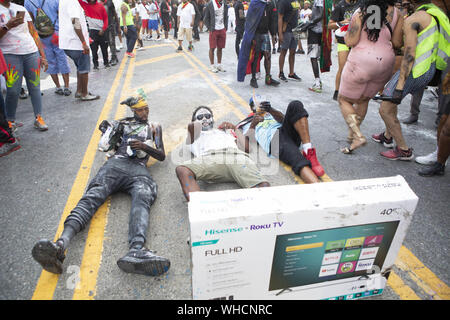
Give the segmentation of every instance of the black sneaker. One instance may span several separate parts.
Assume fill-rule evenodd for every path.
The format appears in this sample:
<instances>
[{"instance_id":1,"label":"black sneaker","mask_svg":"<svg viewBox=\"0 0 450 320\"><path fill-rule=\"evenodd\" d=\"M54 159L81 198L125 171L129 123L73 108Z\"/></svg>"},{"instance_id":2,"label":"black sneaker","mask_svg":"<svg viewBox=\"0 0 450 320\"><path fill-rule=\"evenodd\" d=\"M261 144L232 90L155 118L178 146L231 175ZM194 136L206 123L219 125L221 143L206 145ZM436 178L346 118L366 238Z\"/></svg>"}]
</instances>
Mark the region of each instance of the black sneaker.
<instances>
[{"instance_id":1,"label":"black sneaker","mask_svg":"<svg viewBox=\"0 0 450 320\"><path fill-rule=\"evenodd\" d=\"M288 74L288 78L291 79L298 81L299 81L303 80L299 77L294 73L295 74L289 75Z\"/></svg>"},{"instance_id":2,"label":"black sneaker","mask_svg":"<svg viewBox=\"0 0 450 320\"><path fill-rule=\"evenodd\" d=\"M279 75L279 79L285 82L289 81L288 80L285 76L283 72L280 72Z\"/></svg>"},{"instance_id":3,"label":"black sneaker","mask_svg":"<svg viewBox=\"0 0 450 320\"><path fill-rule=\"evenodd\" d=\"M258 88L258 86L256 78L252 78L250 82L250 85L254 88Z\"/></svg>"},{"instance_id":4,"label":"black sneaker","mask_svg":"<svg viewBox=\"0 0 450 320\"><path fill-rule=\"evenodd\" d=\"M267 77L266 75L265 84L268 85L273 86L277 86L281 83L280 82L275 80L270 76L272 75L268 75Z\"/></svg>"},{"instance_id":5,"label":"black sneaker","mask_svg":"<svg viewBox=\"0 0 450 320\"><path fill-rule=\"evenodd\" d=\"M103 66L106 68L110 68L110 64L108 63Z\"/></svg>"},{"instance_id":6,"label":"black sneaker","mask_svg":"<svg viewBox=\"0 0 450 320\"><path fill-rule=\"evenodd\" d=\"M179 52L181 52L183 50L181 46L179 46L176 51Z\"/></svg>"},{"instance_id":7,"label":"black sneaker","mask_svg":"<svg viewBox=\"0 0 450 320\"><path fill-rule=\"evenodd\" d=\"M152 276L158 276L168 271L170 267L170 263L169 259L162 257L157 256L151 251L145 248L140 249L132 249L123 257L117 261L118 267L125 272L145 275Z\"/></svg>"},{"instance_id":8,"label":"black sneaker","mask_svg":"<svg viewBox=\"0 0 450 320\"><path fill-rule=\"evenodd\" d=\"M99 70L99 69L98 65L94 65L93 68L93 70Z\"/></svg>"},{"instance_id":9,"label":"black sneaker","mask_svg":"<svg viewBox=\"0 0 450 320\"><path fill-rule=\"evenodd\" d=\"M113 58L112 60L111 58L110 65L113 66L117 65L119 61L118 60L117 58Z\"/></svg>"},{"instance_id":10,"label":"black sneaker","mask_svg":"<svg viewBox=\"0 0 450 320\"><path fill-rule=\"evenodd\" d=\"M440 176L444 175L445 171L445 165L442 164L438 162L436 162L433 164L423 169L418 172L419 175L425 177L429 177L437 175Z\"/></svg>"},{"instance_id":11,"label":"black sneaker","mask_svg":"<svg viewBox=\"0 0 450 320\"><path fill-rule=\"evenodd\" d=\"M59 239L56 243L49 240L44 239L37 242L34 246L32 250L32 257L41 265L43 269L49 272L56 274L61 274L63 270L62 264L65 258L64 250L63 245Z\"/></svg>"},{"instance_id":12,"label":"black sneaker","mask_svg":"<svg viewBox=\"0 0 450 320\"><path fill-rule=\"evenodd\" d=\"M373 141L380 143L381 143L387 148L393 148L394 146L393 138L387 139L384 134L384 132L383 132L379 134L373 134L372 137Z\"/></svg>"},{"instance_id":13,"label":"black sneaker","mask_svg":"<svg viewBox=\"0 0 450 320\"><path fill-rule=\"evenodd\" d=\"M277 52L276 48L273 48L272 53L272 54L276 54Z\"/></svg>"}]
</instances>

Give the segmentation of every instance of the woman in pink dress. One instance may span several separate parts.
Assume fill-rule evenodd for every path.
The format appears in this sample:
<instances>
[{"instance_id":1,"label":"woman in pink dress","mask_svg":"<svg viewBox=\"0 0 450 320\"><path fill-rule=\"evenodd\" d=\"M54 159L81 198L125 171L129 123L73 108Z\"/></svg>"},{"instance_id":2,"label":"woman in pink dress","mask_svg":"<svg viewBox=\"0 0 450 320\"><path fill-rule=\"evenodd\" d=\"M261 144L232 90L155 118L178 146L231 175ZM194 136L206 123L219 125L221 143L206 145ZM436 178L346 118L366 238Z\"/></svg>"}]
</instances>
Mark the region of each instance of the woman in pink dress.
<instances>
[{"instance_id":1,"label":"woman in pink dress","mask_svg":"<svg viewBox=\"0 0 450 320\"><path fill-rule=\"evenodd\" d=\"M399 10L394 5L396 0L362 0L360 7L353 15L349 28L345 36L345 42L351 49L347 62L343 70L339 92L339 102L341 111L350 131L348 139L351 145L340 150L344 153L349 154L366 143L366 139L360 131L360 126L366 115L369 101L381 90L391 77L395 59L394 47L401 48L403 40L403 18Z\"/></svg>"}]
</instances>

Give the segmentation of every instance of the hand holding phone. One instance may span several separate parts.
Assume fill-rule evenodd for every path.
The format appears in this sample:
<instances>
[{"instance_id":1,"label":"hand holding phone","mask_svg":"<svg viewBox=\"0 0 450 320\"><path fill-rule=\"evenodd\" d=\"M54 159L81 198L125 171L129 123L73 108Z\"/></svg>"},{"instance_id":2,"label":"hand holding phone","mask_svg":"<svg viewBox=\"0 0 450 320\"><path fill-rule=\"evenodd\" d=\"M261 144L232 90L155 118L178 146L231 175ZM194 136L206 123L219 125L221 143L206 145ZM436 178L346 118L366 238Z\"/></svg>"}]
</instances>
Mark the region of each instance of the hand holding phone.
<instances>
[{"instance_id":1,"label":"hand holding phone","mask_svg":"<svg viewBox=\"0 0 450 320\"><path fill-rule=\"evenodd\" d=\"M16 16L16 18L20 19L22 23L24 22L25 12L26 11L17 11Z\"/></svg>"}]
</instances>

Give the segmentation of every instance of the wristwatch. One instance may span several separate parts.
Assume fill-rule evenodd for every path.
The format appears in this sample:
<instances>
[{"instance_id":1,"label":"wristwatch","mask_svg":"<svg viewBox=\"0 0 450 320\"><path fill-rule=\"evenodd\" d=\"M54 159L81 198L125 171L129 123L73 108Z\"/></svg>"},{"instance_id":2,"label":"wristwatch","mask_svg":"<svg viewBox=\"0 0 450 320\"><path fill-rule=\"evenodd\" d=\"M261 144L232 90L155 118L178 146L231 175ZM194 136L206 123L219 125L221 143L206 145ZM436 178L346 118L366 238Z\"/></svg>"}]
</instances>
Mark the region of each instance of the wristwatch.
<instances>
[{"instance_id":1,"label":"wristwatch","mask_svg":"<svg viewBox=\"0 0 450 320\"><path fill-rule=\"evenodd\" d=\"M2 30L8 31L9 29L6 24L0 28L4 29Z\"/></svg>"}]
</instances>

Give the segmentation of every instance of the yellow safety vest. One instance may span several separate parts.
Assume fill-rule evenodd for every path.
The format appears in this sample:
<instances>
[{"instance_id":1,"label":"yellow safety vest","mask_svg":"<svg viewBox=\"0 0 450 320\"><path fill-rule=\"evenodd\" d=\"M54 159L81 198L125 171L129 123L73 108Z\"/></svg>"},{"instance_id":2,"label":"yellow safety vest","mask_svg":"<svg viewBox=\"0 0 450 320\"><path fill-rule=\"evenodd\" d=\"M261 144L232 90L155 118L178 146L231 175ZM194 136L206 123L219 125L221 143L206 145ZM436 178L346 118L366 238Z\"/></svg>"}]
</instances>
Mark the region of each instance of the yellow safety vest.
<instances>
[{"instance_id":1,"label":"yellow safety vest","mask_svg":"<svg viewBox=\"0 0 450 320\"><path fill-rule=\"evenodd\" d=\"M128 10L125 17L126 21L126 26L133 25L134 25L133 17L131 9L128 3L124 2L122 4L126 6ZM124 26L123 21L122 15L122 11L120 9L120 26L122 27Z\"/></svg>"},{"instance_id":2,"label":"yellow safety vest","mask_svg":"<svg viewBox=\"0 0 450 320\"><path fill-rule=\"evenodd\" d=\"M450 25L449 20L445 13L439 8L432 4L426 4L419 7L416 11L425 9L432 17L431 23L423 30L418 35L418 41L416 49L416 55L414 65L412 71L413 77L417 78L426 73L434 62L438 70L446 70L450 53ZM437 21L439 21L439 27Z\"/></svg>"}]
</instances>

